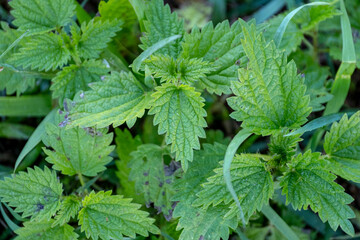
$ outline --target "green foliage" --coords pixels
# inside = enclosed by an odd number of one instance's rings
[[[81,231],[85,232],[87,237],[96,240],[99,238],[106,240],[113,239],[122,239],[123,235],[135,238],[136,234],[139,234],[143,236],[148,236],[148,232],[159,233],[158,228],[153,225],[154,220],[147,217],[149,213],[139,210],[140,205],[131,203],[131,199],[126,199],[118,195],[111,196],[111,191],[103,192],[104,191],[98,193],[92,192],[83,200],[82,205],[83,207],[79,213],[79,223],[81,226]]]
[[[354,230],[352,224],[348,219],[355,216],[350,207],[346,205],[353,201],[352,197],[345,193],[343,188],[334,181],[336,177],[329,172],[328,164],[320,157],[320,153],[312,153],[308,151],[304,154],[299,154],[289,165],[289,169],[281,180],[280,184],[283,188],[283,192],[286,196],[286,203],[291,205],[296,209],[307,209],[309,205],[313,211],[318,212],[322,221],[328,221],[332,229],[336,230],[339,225],[347,234],[354,235]]]
[[[157,145],[151,144],[145,144],[138,147],[137,150],[131,153],[132,159],[128,165],[131,169],[129,177],[130,180],[135,181],[135,188],[138,194],[143,194],[146,204],[154,203],[155,208],[157,208],[159,212],[163,212],[167,218],[171,218],[172,202],[170,200],[174,192],[172,185],[174,181],[174,173],[169,166],[165,165],[163,156],[170,153],[168,147],[163,148]]]
[[[162,134],[166,133],[165,138],[166,144],[171,144],[171,152],[176,152],[176,160],[181,161],[183,170],[188,169],[188,162],[193,160],[193,149],[200,149],[199,137],[205,138],[205,132],[203,128],[207,126],[205,119],[206,111],[202,108],[204,105],[204,99],[200,97],[200,93],[196,92],[195,89],[186,85],[181,85],[177,86],[170,83],[166,83],[161,86],[156,88],[157,92],[153,93],[154,103],[148,114],[155,114],[154,121],[154,125],[159,125],[158,133]]]
[[[66,47],[62,37],[53,33],[48,34],[43,34],[32,38],[32,41],[27,42],[24,47],[21,48],[19,52],[13,55],[9,61],[18,66],[22,66],[25,68],[29,67],[34,70],[37,69],[40,71],[46,70],[44,71],[54,70],[68,63],[71,57],[70,52]]]
[[[230,86],[231,82],[237,80],[237,70],[239,66],[244,64],[244,51],[241,45],[242,30],[240,22],[237,21],[230,27],[228,20],[216,25],[215,29],[211,22],[209,23],[200,30],[196,27],[192,30],[191,34],[186,34],[184,37],[184,42],[182,43],[183,51],[180,55],[184,58],[199,58],[212,64],[211,67],[214,69],[204,77],[200,79],[201,86],[211,93],[215,93],[219,95],[223,93],[227,94],[231,93]]]
[[[296,66],[293,61],[287,63],[286,55],[282,52],[278,50],[273,42],[266,44],[262,34],[257,34],[254,25],[243,28],[244,34],[243,47],[249,60],[248,69],[239,69],[239,77],[240,81],[232,81],[232,90],[236,96],[228,99],[228,104],[236,111],[230,116],[239,121],[243,121],[242,126],[259,135],[269,135],[275,133],[283,128],[288,128],[292,129],[300,127],[306,121],[306,117],[311,113],[311,108],[308,107],[309,103],[309,97],[305,95],[306,88],[301,77],[297,73]]]
[[[199,59],[194,58],[192,59],[174,59],[173,57],[162,55],[156,55],[145,61],[145,63],[151,72],[156,78],[161,78],[161,82],[171,82],[175,83],[179,82],[187,84],[191,84],[204,77],[205,77],[206,73],[210,72],[212,68],[210,64]]]
[[[274,191],[274,184],[270,173],[267,169],[263,159],[259,157],[248,154],[242,154],[240,155],[236,155],[232,163],[230,170],[235,191],[238,195],[239,200],[241,205],[246,219],[248,220],[256,210],[261,210],[263,205],[268,203],[269,199],[271,198]],[[214,170],[216,174],[208,179],[208,182],[203,185],[204,189],[197,194],[199,198],[193,203],[196,205],[203,205],[205,208],[211,205],[216,206],[221,203],[229,204],[233,202],[232,196],[228,191],[225,184],[222,167]]]
[[[100,172],[106,169],[105,165],[109,163],[112,159],[108,155],[114,150],[114,146],[110,146],[113,139],[113,134],[108,134],[106,129],[81,128],[79,127],[67,129],[62,125],[67,121],[64,117],[65,113],[57,115],[54,125],[50,123],[46,126],[46,134],[43,139],[45,144],[55,150],[53,151],[45,148],[43,149],[47,156],[46,161],[53,164],[53,168],[60,171],[64,174],[69,175],[81,174],[87,176],[95,176]]]
[[[136,15],[133,8],[128,0],[110,0],[106,2],[102,0],[99,4],[99,11],[101,18],[101,19],[105,19],[111,21],[114,19],[118,19],[122,21],[124,24],[124,28],[131,28],[135,23],[137,19],[136,20]]]
[[[94,19],[87,23],[83,23],[81,26],[81,37],[77,33],[74,38],[76,44],[76,48],[80,57],[87,58],[98,58],[100,53],[105,49],[107,45],[111,40],[111,38],[115,36],[117,31],[121,31],[122,22],[117,20],[108,21],[110,20],[103,21],[100,19]]]
[[[90,89],[89,85],[90,83],[100,81],[102,77],[108,73],[109,69],[106,68],[105,64],[100,61],[91,60],[85,61],[80,65],[71,65],[62,69],[62,71],[58,72],[55,78],[52,79],[53,84],[50,89],[53,91],[53,98],[58,98],[61,105],[66,97],[70,99],[74,98],[75,94],[81,90],[85,91]]]
[[[74,228],[67,224],[60,226],[52,227],[54,220],[49,221],[31,222],[25,222],[24,227],[17,230],[16,233],[19,235],[14,239],[19,240],[31,240],[35,239],[42,240],[54,239],[63,240],[74,240],[78,239],[78,235],[74,232]]]
[[[74,126],[80,126],[85,127],[96,126],[100,128],[108,126],[112,124],[115,127],[120,125],[126,122],[130,127],[134,125],[137,118],[143,116],[146,109],[150,108],[151,104],[151,95],[147,92],[145,92],[144,88],[138,80],[130,73],[120,72],[122,73],[112,72],[111,76],[105,78],[104,81],[96,82],[90,86],[91,90],[78,94],[74,99],[74,103],[75,105],[71,111],[71,124]]]
[[[276,164],[278,164],[282,165],[290,161],[293,156],[295,155],[298,142],[302,141],[302,139],[297,135],[288,136],[284,136],[285,132],[280,132],[271,136],[269,145],[268,145],[270,153],[274,155],[273,159],[271,160],[276,161]]]
[[[29,217],[30,215],[33,221],[49,220],[56,212],[60,206],[60,198],[63,192],[62,185],[57,178],[55,171],[51,171],[47,166],[43,170],[36,166],[34,169],[28,168],[28,172],[20,172],[10,178],[8,177],[0,181],[0,196],[3,202],[8,202],[8,206],[15,207],[15,212],[23,212],[22,217]]]
[[[213,169],[217,167],[225,154],[226,146],[215,142],[213,145],[209,144],[204,144],[203,149],[194,153],[194,158],[197,160],[189,163],[189,169],[182,178],[175,181],[174,188],[178,191],[174,196],[172,200],[179,201],[174,210],[173,217],[180,218],[177,228],[177,230],[183,229],[179,239],[181,240],[194,239],[200,239],[202,235],[204,240],[211,239],[228,239],[229,235],[229,228],[235,229],[237,225],[237,221],[236,218],[228,218],[224,219],[223,216],[229,211],[229,207],[223,203],[216,206],[211,206],[204,208],[194,206],[193,203],[197,198],[196,194],[202,189],[201,184],[205,182],[207,178],[213,174]]]
[[[131,152],[135,151],[142,143],[140,136],[133,137],[129,131],[130,130],[124,129],[125,130],[116,129],[115,132],[116,137],[115,138],[116,147],[116,151],[119,157],[119,160],[115,162],[118,170],[116,174],[120,181],[121,187],[119,193],[126,196],[133,198],[136,203],[144,203],[143,198],[136,194],[134,181],[129,181],[129,175],[131,170],[128,166],[131,159]]]
[[[59,212],[58,212],[55,217],[55,221],[53,222],[52,227],[57,226],[57,225],[62,226],[67,223],[70,219],[75,217],[78,213],[80,209],[81,205],[81,201],[75,196],[68,196],[63,199]]]
[[[14,70],[9,68],[4,68],[0,73],[0,90],[6,90],[6,95],[10,95],[16,92],[17,96],[26,91],[29,87],[33,87],[35,84],[35,78],[24,73],[18,72],[14,72]],[[10,28],[9,25],[4,22],[0,22],[2,30],[0,28],[0,52],[2,53],[17,39],[21,36],[20,32]],[[19,47],[16,47],[13,49],[3,57],[5,61],[13,55],[17,51]]]
[[[184,35],[184,30],[183,21],[178,18],[176,13],[171,13],[170,6],[164,4],[162,0],[152,0],[147,3],[145,10],[146,21],[144,21],[145,32],[145,36],[141,37],[142,44],[139,46],[144,50],[145,50],[161,40],[174,35]],[[156,52],[160,54],[165,54],[172,57],[176,58],[180,54],[181,48],[180,43],[181,39],[178,39],[168,44]]]
[[[21,0],[14,0],[9,3],[12,8],[11,14],[15,17],[14,24],[20,28],[18,29],[24,31],[28,31],[31,33],[35,33],[49,31],[59,27],[67,25],[71,21],[71,17],[74,15],[75,5],[72,0],[29,0],[25,2]]]
[[[347,115],[345,114],[339,123],[334,123],[331,128],[330,132],[327,133],[325,137],[324,150],[329,156],[331,171],[340,176],[346,179],[351,180],[356,182],[360,182],[360,112],[358,112],[349,119]]]

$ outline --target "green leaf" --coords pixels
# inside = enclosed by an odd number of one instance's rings
[[[17,230],[16,233],[19,235],[14,239],[19,240],[31,240],[35,239],[40,240],[47,240],[51,239],[64,240],[74,240],[78,239],[78,235],[74,232],[74,228],[67,224],[60,226],[52,227],[54,220],[49,221],[33,222],[24,222],[24,227]]]
[[[248,69],[239,69],[239,75],[240,81],[232,81],[232,90],[236,96],[228,99],[229,106],[235,110],[230,116],[238,121],[243,121],[242,126],[259,135],[270,135],[277,132],[282,128],[288,128],[292,129],[297,128],[307,121],[306,117],[310,114],[311,110],[309,106],[309,97],[305,95],[306,88],[300,75],[297,75],[296,64],[292,61],[287,64],[287,58],[284,52],[278,50],[273,42],[266,43],[261,33],[257,35],[255,25],[249,27],[244,24],[244,33],[245,37],[242,41],[244,49],[249,60]]]
[[[75,196],[68,196],[62,201],[61,206],[59,212],[57,213],[55,217],[55,221],[52,223],[52,227],[58,226],[56,225],[62,226],[66,223],[68,223],[70,219],[75,217],[78,213],[80,209],[81,205],[81,201]]]
[[[125,199],[121,196],[117,195],[111,196],[111,191],[105,192],[102,191],[97,193],[91,191],[90,195],[86,196],[82,203],[83,207],[79,213],[79,223],[81,226],[81,231],[86,233],[86,236],[96,240],[100,237],[101,239],[106,240],[114,239],[119,240],[123,239],[123,235],[133,238],[138,234],[147,237],[149,232],[156,234],[160,232],[158,228],[153,225],[154,219],[148,218],[149,213],[139,210],[138,210],[142,205],[131,203],[131,199]]]
[[[124,28],[130,28],[136,23],[137,19],[135,12],[132,6],[129,1],[130,0],[110,0],[106,2],[102,0],[99,4],[99,12],[102,20],[103,19],[109,20],[111,21],[115,19],[117,19],[121,20],[124,24]]]
[[[245,216],[246,222],[256,210],[260,211],[264,205],[268,204],[269,199],[271,198],[274,191],[274,185],[271,174],[266,168],[265,163],[259,157],[248,154],[242,154],[240,155],[236,155],[232,162],[230,172],[234,189],[237,194]],[[231,194],[227,189],[224,179],[222,167],[214,170],[216,174],[208,179],[208,182],[203,185],[204,189],[197,194],[199,198],[193,204],[198,206],[203,205],[205,208],[211,205],[216,206],[221,203],[227,204],[231,203],[234,208],[235,204]]]
[[[50,112],[52,107],[51,104],[51,97],[48,95],[26,95],[28,96],[12,97],[0,97],[0,116],[10,116],[14,117],[23,116],[46,116]]]
[[[322,109],[326,108],[321,104],[327,103],[330,99],[331,100],[333,96],[329,93],[325,87],[326,80],[330,74],[329,70],[326,68],[319,67],[315,67],[311,68],[311,67],[304,72],[305,76],[305,84],[307,87],[307,89],[305,94],[310,96],[310,102],[309,106],[312,107],[312,112],[324,110]]]
[[[76,41],[77,45],[77,50],[80,57],[87,58],[98,58],[100,53],[107,47],[107,45],[116,34],[116,32],[121,31],[122,21],[114,19],[111,21],[103,21],[99,19],[94,19],[87,23],[83,23],[81,26],[81,31],[82,33],[80,38]]]
[[[170,6],[164,4],[162,0],[152,0],[148,2],[146,7],[145,12],[146,21],[144,21],[145,32],[145,36],[140,38],[142,43],[140,46],[144,51],[149,48],[161,40],[169,37],[175,35],[184,35],[184,30],[183,21],[178,18],[176,13],[171,13]],[[168,44],[162,48],[157,51],[157,53],[167,55],[176,58],[179,54],[181,50],[181,46],[180,45],[181,39],[178,39],[173,42]]]
[[[290,21],[285,31],[281,42],[279,46],[279,49],[284,49],[287,55],[296,50],[301,44],[304,38],[303,32],[301,30],[293,21]],[[285,17],[285,14],[280,14],[270,19],[266,24],[266,31],[263,32],[265,39],[269,42],[272,40],[274,40],[275,34],[278,28]]]
[[[182,178],[175,181],[174,188],[178,191],[173,197],[173,201],[179,201],[176,206],[172,216],[179,219],[177,230],[182,230],[179,240],[197,239],[201,239],[201,235],[205,239],[229,239],[229,228],[235,229],[237,226],[237,218],[228,218],[224,219],[223,216],[229,211],[229,207],[223,204],[220,204],[216,206],[210,206],[206,209],[193,206],[192,204],[197,197],[196,194],[202,189],[201,184],[205,182],[207,178],[213,175],[213,169],[217,167],[219,163],[223,158],[226,150],[226,146],[218,143],[212,144],[203,144],[203,150],[195,151],[194,156],[195,161],[189,163],[189,168]]]
[[[349,120],[347,114],[343,116],[339,123],[334,123],[331,128],[330,132],[327,133],[325,137],[324,150],[329,155],[330,161],[331,171],[340,176],[348,180],[351,180],[356,182],[360,182],[360,112],[356,112]]]
[[[195,27],[190,34],[186,34],[184,37],[184,42],[182,43],[183,51],[180,55],[184,58],[199,58],[212,64],[213,70],[205,77],[200,79],[201,86],[205,88],[211,93],[215,93],[219,95],[223,93],[230,94],[231,92],[230,87],[230,83],[237,80],[237,70],[241,64],[245,64],[244,51],[241,45],[241,37],[243,36],[240,22],[237,21],[230,27],[228,20],[216,25],[215,29],[211,22],[201,29],[201,31]]]
[[[55,172],[46,167],[42,170],[36,166],[34,169],[28,168],[28,172],[21,172],[11,177],[12,178],[6,177],[0,184],[0,196],[3,202],[8,202],[10,207],[15,207],[15,212],[23,212],[22,217],[27,217],[31,216],[31,219],[39,221],[44,220],[49,220],[56,212],[60,206],[60,198],[63,192],[62,185],[58,180]]]
[[[201,78],[205,77],[205,74],[211,71],[211,65],[207,62],[205,62],[200,59],[195,58],[189,59],[181,59],[183,58],[175,59],[172,57],[165,55],[154,55],[149,59],[144,62],[149,68],[152,74],[157,78],[161,78],[161,82],[172,82],[174,83],[179,82],[187,84],[191,84],[195,82]]]
[[[25,2],[21,0],[14,0],[9,2],[10,6],[14,9],[10,13],[16,18],[13,22],[19,29],[23,31],[27,30],[33,33],[49,31],[66,25],[71,22],[71,18],[74,14],[75,6],[72,0],[29,0]]]
[[[118,193],[134,199],[134,202],[139,203],[144,203],[143,197],[136,194],[135,187],[135,183],[129,180],[129,176],[131,169],[127,166],[131,159],[131,152],[136,151],[137,147],[141,145],[142,141],[139,135],[133,137],[128,129],[122,130],[116,127],[115,131],[115,135],[116,151],[118,155],[120,160],[116,161],[115,162],[117,169],[116,174],[120,181],[121,188],[118,188]]]
[[[1,122],[0,125],[0,137],[2,138],[17,139],[26,140],[30,137],[34,130],[34,128],[30,126],[26,125],[8,122]]]
[[[352,197],[344,192],[344,189],[334,181],[336,177],[329,172],[329,165],[321,158],[320,153],[312,153],[308,150],[304,155],[300,154],[289,164],[289,170],[286,172],[281,180],[280,184],[283,188],[282,193],[286,195],[286,204],[291,203],[295,210],[303,208],[306,210],[309,205],[314,212],[318,212],[320,217],[323,222],[328,221],[332,229],[335,231],[339,225],[347,234],[352,235],[355,233],[352,225],[348,219],[355,216],[350,207],[346,205],[353,201]]]
[[[182,85],[176,86],[170,83],[166,83],[161,86],[156,88],[157,92],[153,93],[154,102],[153,107],[150,109],[149,114],[155,114],[154,121],[154,125],[159,125],[158,133],[162,134],[166,133],[165,138],[166,144],[171,144],[171,152],[176,152],[176,160],[182,162],[182,167],[185,171],[188,167],[188,162],[193,160],[193,149],[200,149],[199,137],[205,138],[205,132],[203,128],[207,126],[205,119],[206,112],[203,108],[204,104],[204,99],[200,97],[200,93],[196,92],[195,89],[186,85]]]
[[[44,34],[34,37],[24,45],[24,47],[20,48],[19,52],[14,55],[8,60],[18,66],[22,66],[25,68],[29,67],[33,70],[45,71],[54,70],[68,63],[71,57],[70,52],[66,47],[62,37],[53,33]]]
[[[277,166],[282,166],[286,163],[290,161],[291,159],[296,153],[298,142],[301,142],[302,140],[299,135],[294,135],[288,136],[285,134],[289,132],[284,132],[282,131],[271,136],[269,145],[268,145],[270,153],[273,155],[271,162],[274,161],[276,167]]]
[[[5,67],[0,73],[0,90],[6,89],[6,94],[11,95],[16,92],[17,96],[26,91],[29,87],[33,87],[35,84],[35,78],[26,74],[13,72],[12,69]],[[4,55],[3,55],[6,50],[15,42],[21,37],[21,32],[10,28],[8,24],[1,22],[2,31],[0,29],[0,50],[3,59],[6,63],[9,56],[10,57],[14,52],[18,51],[19,46],[14,47],[11,51]]]
[[[45,145],[55,150],[55,152],[45,148],[42,148],[47,155],[46,161],[54,165],[53,168],[60,171],[64,174],[69,175],[81,174],[87,176],[95,176],[100,172],[106,169],[105,165],[109,163],[112,159],[109,155],[114,149],[114,146],[110,146],[113,139],[113,133],[108,134],[106,129],[82,128],[78,127],[66,129],[64,125],[68,119],[64,118],[65,113],[56,115],[55,124],[49,123],[46,127],[46,135],[42,138]]]
[[[57,110],[53,109],[40,123],[30,137],[21,151],[15,163],[14,169],[14,173],[18,167],[27,154],[33,150],[38,144],[41,140],[42,137],[45,132],[45,125],[49,122],[53,122]]]
[[[165,171],[165,168],[170,168],[164,164],[164,160],[163,156],[169,154],[169,150],[167,147],[163,148],[154,144],[145,144],[138,147],[137,150],[131,153],[132,158],[128,166],[132,169],[128,178],[132,181],[135,181],[135,188],[138,194],[144,194],[145,201],[147,205],[153,203],[158,212],[163,212],[166,219],[171,219],[172,201],[170,200],[174,192],[172,185],[174,179],[174,175],[172,171]]]
[[[145,109],[149,109],[152,104],[152,101],[150,93],[145,91],[140,82],[130,73],[120,72],[122,73],[112,72],[111,76],[106,77],[104,81],[94,83],[90,86],[91,90],[84,92],[86,93],[76,95],[74,101],[75,105],[71,112],[71,125],[75,126],[90,127],[88,126],[106,127],[112,124],[115,127],[127,122],[128,126],[133,126],[136,120],[144,115]]]
[[[62,69],[62,71],[58,72],[55,78],[52,80],[53,84],[50,89],[53,91],[53,98],[58,98],[61,105],[65,98],[73,99],[76,93],[81,90],[85,91],[90,89],[89,85],[90,83],[100,81],[102,76],[107,75],[109,71],[106,67],[106,65],[100,61],[90,60],[89,61],[85,61],[80,65],[71,65]]]

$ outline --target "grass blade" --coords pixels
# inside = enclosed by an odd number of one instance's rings
[[[253,15],[253,16],[256,20],[256,23],[261,23],[265,21],[270,18],[282,9],[285,5],[285,0],[273,0],[264,6]]]
[[[262,212],[269,220],[285,237],[290,240],[299,240],[298,236],[293,232],[293,231],[279,215],[268,205],[264,205],[262,209]]]
[[[45,130],[45,125],[49,122],[50,122],[54,121],[54,117],[56,113],[57,109],[53,109],[43,120],[38,126],[32,134],[31,136],[25,145],[17,159],[15,164],[14,171],[15,172],[17,168],[20,164],[26,155],[40,142],[43,134],[44,134]]]
[[[248,129],[244,129],[240,131],[239,131],[230,143],[226,151],[224,160],[223,173],[225,182],[228,189],[236,203],[238,208],[239,208],[240,214],[242,221],[244,227],[246,224],[243,212],[238,198],[231,181],[230,169],[232,161],[236,152],[239,147],[252,133],[247,130]]]
[[[0,56],[0,60],[12,49],[28,34],[28,31],[27,31],[24,33],[11,44]]]
[[[51,95],[36,95],[34,96],[8,97],[0,97],[0,115],[3,116],[19,117],[20,116],[32,117],[39,116],[46,116],[50,112],[52,107],[51,104]]]
[[[212,5],[213,12],[212,15],[212,20],[215,24],[220,22],[224,20],[225,20],[226,16],[226,0],[211,0],[209,1]]]
[[[6,223],[11,230],[15,232],[16,230],[20,228],[20,227],[13,222],[7,215],[4,210],[2,205],[0,202],[0,210],[3,217]]]
[[[145,60],[155,52],[166,45],[175,40],[181,37],[181,35],[173,35],[173,36],[163,39],[153,45],[140,54],[134,61],[131,67],[132,67],[135,73],[139,73],[140,68],[143,61]]]
[[[6,138],[15,139],[20,139],[25,140],[29,138],[31,134],[34,130],[34,128],[29,126],[24,125],[15,123],[11,123],[4,122],[0,123],[0,138],[2,137]]]
[[[321,128],[330,124],[336,121],[338,121],[343,117],[345,113],[334,113],[336,114],[332,114],[320,117],[321,118],[317,118],[307,123],[307,124],[300,128],[295,131],[289,133],[283,136],[290,136],[300,134],[302,134],[306,132],[315,130]],[[346,113],[349,117],[355,113],[356,112],[349,112],[347,113]]]
[[[284,34],[288,25],[291,20],[299,11],[305,7],[308,7],[322,5],[330,5],[330,3],[324,2],[315,2],[307,4],[306,4],[299,7],[289,13],[283,20],[276,32],[274,37],[274,41],[277,47],[279,47]]]
[[[353,36],[349,19],[345,6],[344,1],[340,0],[340,8],[342,15],[340,16],[342,33],[342,40],[343,44],[342,49],[342,62],[338,71],[337,72],[334,83],[331,90],[331,94],[334,96],[327,104],[325,109],[324,114],[325,115],[338,112],[344,103],[348,93],[350,85],[351,80],[351,76],[356,68],[356,57]]]

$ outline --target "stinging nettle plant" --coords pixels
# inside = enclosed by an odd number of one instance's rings
[[[22,227],[14,229],[18,239],[135,239],[139,235],[153,239],[165,239],[170,231],[178,239],[228,239],[232,231],[250,223],[261,211],[287,239],[299,239],[299,235],[285,224],[274,221],[277,216],[270,206],[270,200],[278,201],[279,196],[285,196],[286,204],[297,210],[310,208],[314,212],[335,231],[340,227],[346,234],[354,235],[354,228],[350,220],[355,214],[349,205],[353,200],[335,180],[337,176],[360,184],[360,112],[348,114],[335,114],[344,102],[348,88],[343,99],[336,86],[350,80],[357,58],[348,54],[343,40],[342,65],[333,82],[328,81],[329,71],[299,49],[302,42],[309,46],[308,36],[313,36],[319,24],[332,19],[341,19],[344,40],[352,35],[343,1],[310,5],[299,10],[291,20],[284,13],[258,25],[238,19],[231,24],[227,21],[215,25],[211,21],[201,28],[194,26],[189,34],[185,31],[184,22],[161,0],[140,1],[112,0],[99,2],[99,15],[92,19],[74,0],[11,0],[14,29],[2,21],[0,33],[0,67],[0,86],[9,95],[16,93],[18,96],[36,85],[37,80],[51,81],[49,88],[53,100],[54,108],[36,130],[43,144],[46,166],[29,168],[0,180],[0,197],[3,204],[11,209],[14,214],[21,213]],[[241,123],[241,129],[231,142],[220,132],[206,130],[209,112],[206,106],[215,95],[229,96],[226,101],[232,110],[230,117]],[[139,47],[144,51],[129,65],[119,51],[119,42],[126,41],[127,34],[133,34],[138,24],[143,33]],[[298,147],[303,133],[335,122],[325,134],[322,153],[310,147],[303,151]],[[256,137],[269,137],[268,154],[237,149],[243,142],[251,144],[252,134]],[[105,189],[96,184],[106,169],[113,168],[115,162],[117,188]],[[326,115],[307,124],[310,113],[325,110]],[[130,128],[139,126],[139,118],[143,126],[142,132],[134,137],[124,125]],[[320,141],[324,130],[316,132],[320,139],[313,141]],[[350,32],[343,31],[348,26]]]

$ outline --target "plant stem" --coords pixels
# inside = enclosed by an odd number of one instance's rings
[[[83,187],[85,186],[84,178],[83,177],[81,173],[79,173],[77,174],[80,182]]]

